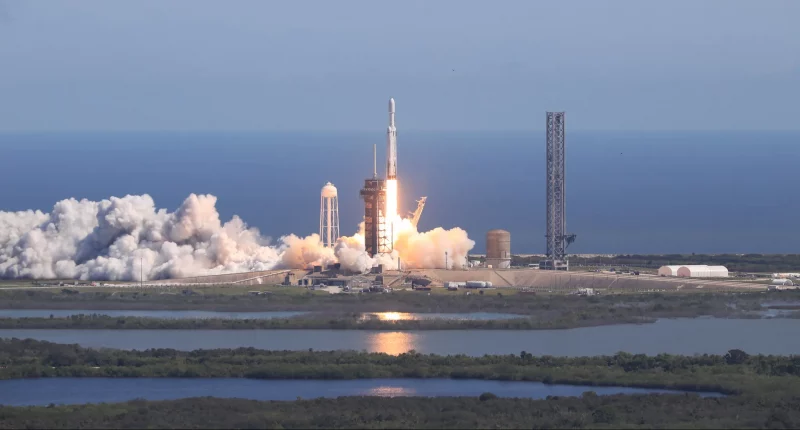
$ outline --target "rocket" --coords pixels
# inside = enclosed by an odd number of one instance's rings
[[[389,124],[387,130],[387,168],[386,173],[388,181],[396,179],[397,171],[397,142],[396,144],[397,131],[395,125],[395,102],[393,98],[390,98],[389,103]]]

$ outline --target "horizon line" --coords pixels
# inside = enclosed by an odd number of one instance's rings
[[[176,134],[237,134],[276,133],[307,134],[354,133],[369,133],[382,132],[382,129],[340,129],[318,130],[284,129],[246,129],[214,130],[164,129],[130,130],[121,129],[117,130],[104,130],[100,129],[90,130],[0,130],[0,135],[29,134]],[[580,128],[567,130],[574,133],[723,133],[800,133],[800,129],[603,129]],[[461,134],[472,133],[538,133],[545,132],[546,128],[524,129],[476,129],[472,130],[456,129],[403,129],[403,133],[457,133]]]

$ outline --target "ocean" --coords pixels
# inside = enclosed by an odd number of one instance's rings
[[[328,180],[338,187],[342,234],[354,234],[364,212],[358,193],[364,179],[372,175],[372,143],[377,143],[379,173],[385,169],[385,137],[381,129],[374,132],[333,133],[92,133],[0,134],[0,211],[36,209],[48,212],[56,201],[71,197],[96,200],[129,194],[151,194],[158,206],[173,211],[191,193],[214,194],[223,222],[235,214],[273,239],[288,233],[304,235],[319,231],[319,191]],[[800,132],[567,132],[567,228],[578,237],[568,251],[575,253],[798,253],[800,196]],[[544,253],[545,201],[544,131],[518,132],[406,132],[398,131],[398,170],[401,213],[414,210],[417,197],[428,196],[419,229],[463,227],[476,242],[473,253],[484,253],[485,232],[496,227],[510,231],[513,253]]]

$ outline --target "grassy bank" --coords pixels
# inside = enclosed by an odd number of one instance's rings
[[[606,385],[768,395],[780,392],[800,394],[800,357],[754,356],[735,350],[725,355],[679,356],[666,354],[651,356],[620,353],[613,356],[570,358],[543,356],[537,357],[523,351],[517,355],[489,355],[481,357],[423,355],[412,351],[398,356],[376,353],[345,351],[268,351],[251,348],[200,350],[185,352],[169,349],[154,349],[143,351],[96,349],[31,340],[3,339],[0,343],[0,378],[59,377],[235,377],[265,379],[354,379],[377,378],[443,378],[517,380],[601,386]]]
[[[136,401],[114,404],[44,407],[0,407],[0,428],[301,428],[616,428],[797,428],[800,424],[800,407],[797,398],[776,398],[768,400],[739,397],[712,399],[678,395],[614,396],[597,396],[587,393],[580,397],[551,398],[544,400],[474,398],[413,398],[342,397],[335,399],[304,400],[289,402],[264,402],[236,399],[199,398],[168,401]]]
[[[546,320],[523,316],[506,320],[446,320],[442,319],[385,321],[379,320],[360,320],[357,315],[347,315],[309,316],[277,319],[225,319],[219,318],[197,319],[180,319],[133,317],[113,317],[93,314],[79,315],[63,318],[0,318],[0,329],[117,329],[121,330],[164,329],[182,329],[186,330],[207,329],[240,329],[244,330],[263,329],[325,329],[348,330],[465,330],[469,329],[490,330],[522,330],[561,329],[630,323],[652,323],[656,319],[631,315],[620,315],[610,314],[593,316],[583,313],[562,315],[558,318]]]
[[[0,306],[7,309],[69,309],[86,310],[86,315],[63,318],[0,318],[0,328],[81,329],[328,329],[403,330],[504,329],[516,330],[561,329],[631,323],[648,323],[660,318],[671,318],[707,316],[726,318],[760,318],[764,309],[783,309],[798,308],[791,302],[800,299],[800,293],[786,292],[725,294],[721,293],[663,293],[590,296],[537,295],[475,294],[427,294],[416,292],[399,292],[388,294],[339,295],[303,293],[300,288],[276,288],[274,293],[264,296],[211,292],[182,295],[165,295],[139,291],[114,292],[0,291]],[[187,319],[98,316],[91,312],[105,310],[178,310],[249,311],[310,311],[306,316],[278,319]],[[473,312],[490,312],[519,315],[516,319],[492,321],[469,320],[361,321],[359,315],[366,312],[466,313]],[[780,316],[787,318],[799,318],[800,311]]]
[[[800,300],[800,293],[789,292],[771,293],[664,293],[609,295],[586,297],[558,295],[536,295],[516,294],[515,290],[502,289],[485,291],[483,295],[441,291],[431,293],[406,291],[389,294],[331,294],[307,291],[298,287],[286,287],[258,288],[271,293],[263,296],[252,296],[242,289],[230,289],[219,287],[182,291],[144,290],[139,291],[71,290],[0,290],[0,304],[7,309],[70,309],[93,310],[203,310],[226,311],[335,311],[340,313],[361,312],[496,312],[526,315],[541,315],[547,318],[557,317],[561,312],[608,312],[609,307],[619,312],[636,313],[640,316],[695,316],[699,315],[732,316],[759,309],[763,300]]]

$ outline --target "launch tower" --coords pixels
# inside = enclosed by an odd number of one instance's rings
[[[390,241],[382,211],[386,204],[386,180],[375,178],[365,179],[364,188],[360,190],[360,195],[364,202],[365,211],[364,218],[365,227],[364,234],[366,252],[372,257],[380,253],[387,252],[387,248],[391,247]]]
[[[377,157],[375,145],[373,147],[373,177],[365,180],[364,186],[360,191],[360,195],[364,202],[365,211],[364,218],[365,227],[364,231],[365,247],[366,252],[372,257],[379,253],[386,252],[387,248],[391,248],[391,242],[386,230],[386,223],[383,215],[383,211],[386,207],[386,180],[377,178]]]
[[[540,269],[555,270],[568,270],[568,263],[566,251],[567,246],[574,241],[575,235],[566,235],[565,188],[565,112],[547,112],[546,117],[546,235],[546,259],[540,263]]]

